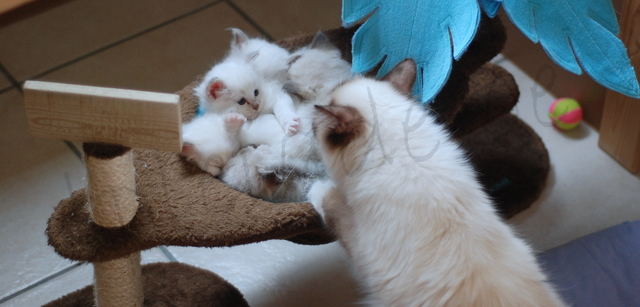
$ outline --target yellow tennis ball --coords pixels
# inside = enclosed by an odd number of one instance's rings
[[[581,121],[583,116],[582,109],[580,105],[575,99],[569,98],[559,98],[554,101],[549,108],[548,114],[553,123],[555,127],[561,130],[569,130],[574,128],[578,126]]]

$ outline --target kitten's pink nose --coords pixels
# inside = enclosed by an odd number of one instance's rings
[[[254,110],[258,110],[259,108],[259,104],[257,103],[250,103],[250,104],[253,109]]]

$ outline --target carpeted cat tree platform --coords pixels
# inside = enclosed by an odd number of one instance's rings
[[[238,192],[186,161],[177,153],[156,150],[85,144],[85,155],[106,161],[132,152],[135,172],[135,187],[132,194],[139,204],[130,221],[119,227],[100,227],[88,209],[89,197],[87,190],[81,189],[59,203],[48,223],[47,233],[50,245],[62,256],[71,260],[93,262],[97,274],[107,274],[100,278],[117,279],[132,272],[120,272],[116,269],[97,269],[117,261],[139,263],[139,251],[163,245],[207,247],[231,246],[273,239],[284,239],[300,244],[324,244],[334,241],[333,236],[325,231],[322,221],[309,203],[272,203]],[[487,62],[500,52],[506,39],[504,29],[499,19],[483,18],[476,37],[466,53],[453,64],[453,70],[447,84],[429,107],[440,122],[446,125],[467,152],[479,175],[479,179],[496,202],[497,209],[504,218],[509,218],[530,206],[539,196],[544,186],[549,169],[548,154],[542,142],[533,130],[509,112],[518,100],[519,93],[513,77],[503,69]],[[247,302],[235,287],[211,272],[178,263],[160,263],[143,266],[139,273],[133,272],[132,283],[140,285],[144,306],[248,306]],[[51,302],[46,306],[94,306],[95,296],[113,295],[97,292],[91,285]],[[192,91],[197,81],[179,92],[182,120],[187,123],[194,117],[198,102]],[[342,52],[346,60],[350,60],[351,37],[356,29],[335,29],[325,33]],[[284,47],[293,50],[310,42],[314,34],[289,38],[278,42]]]

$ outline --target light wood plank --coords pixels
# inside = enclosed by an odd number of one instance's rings
[[[613,157],[632,173],[640,172],[640,100],[628,97],[613,91],[607,91],[600,130],[599,146]],[[620,24],[620,38],[626,45],[631,62],[635,69],[637,74],[640,69],[640,0],[624,0],[622,4]]]
[[[159,93],[45,82],[35,81],[27,81],[24,86],[25,103],[31,134],[36,137],[59,139],[74,141],[115,144],[135,148],[157,149],[165,151],[180,152],[182,146],[181,137],[181,116],[178,95]]]
[[[3,0],[1,1],[0,2],[0,14],[5,13],[7,12],[34,1],[35,0]]]

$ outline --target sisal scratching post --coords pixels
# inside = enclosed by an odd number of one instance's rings
[[[138,207],[135,191],[135,178],[132,153],[130,148],[114,145],[106,145],[86,143],[82,146],[85,153],[85,164],[87,169],[88,183],[88,192],[91,216],[97,225],[109,228],[121,227],[129,223],[134,217]]]
[[[95,279],[94,286],[94,294],[96,306],[143,306],[144,299],[143,294],[142,272],[140,263],[141,259],[140,252],[136,252],[124,257],[110,261],[100,262],[94,262],[94,275]]]
[[[135,191],[135,172],[130,148],[117,145],[112,145],[89,143],[83,143],[88,180],[88,191],[91,217],[95,223],[103,227],[110,228],[122,227],[129,223],[134,217],[138,207]],[[94,294],[96,306],[142,306],[144,301],[140,260],[140,252],[135,252],[127,256],[106,262],[94,262]]]
[[[83,142],[88,180],[89,210],[93,223],[105,228],[125,227],[134,217],[138,208],[132,152],[131,147],[136,147],[181,152],[181,121],[178,95],[83,86],[33,81],[27,81],[24,87],[25,101],[31,134],[35,136]],[[96,307],[142,306],[144,301],[142,272],[140,262],[140,251],[116,259],[102,262],[94,262],[94,296]]]

